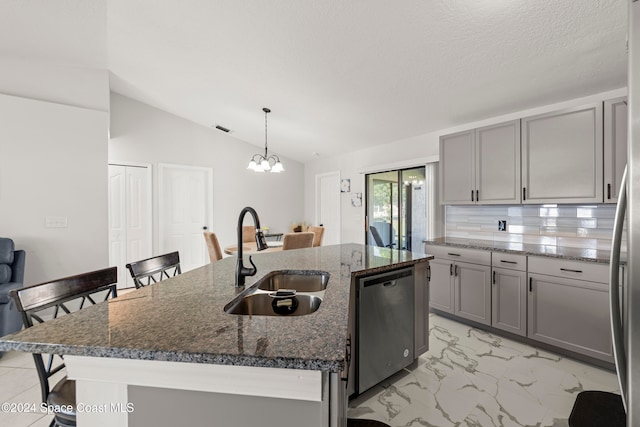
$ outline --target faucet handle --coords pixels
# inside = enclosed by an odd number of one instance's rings
[[[268,248],[263,232],[259,229],[257,229],[255,234],[257,250],[261,251]]]
[[[257,270],[257,268],[252,259],[252,256],[249,256],[249,263],[250,263],[252,267],[251,268],[247,267],[245,267],[247,271],[247,276],[252,276],[256,274]]]

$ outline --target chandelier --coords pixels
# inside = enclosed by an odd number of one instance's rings
[[[257,172],[262,172],[269,171],[273,173],[279,173],[284,171],[284,168],[278,156],[274,154],[268,155],[267,132],[267,114],[272,111],[266,107],[262,109],[265,114],[265,144],[264,155],[260,154],[255,154],[252,156],[247,169]]]

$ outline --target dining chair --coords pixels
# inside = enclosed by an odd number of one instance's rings
[[[309,226],[307,230],[314,233],[314,237],[312,246],[315,247],[319,246],[323,243],[322,242],[324,231],[324,227],[322,226]]]
[[[243,243],[248,243],[255,242],[256,240],[256,230],[255,226],[251,225],[249,226],[243,226],[242,229],[242,239]]]
[[[207,231],[204,231],[203,234],[207,245],[210,261],[213,262],[219,260],[223,258],[223,254],[217,237],[215,233]]]
[[[25,329],[37,324],[45,322],[108,299],[117,297],[117,267],[111,267],[105,269],[89,272],[14,290],[10,293],[21,314]],[[40,382],[42,402],[52,409],[55,415],[49,427],[65,427],[76,426],[76,397],[75,380],[70,380],[65,376],[56,383],[52,388],[50,383],[51,377],[66,368],[61,355],[49,354],[46,365],[43,355],[33,353],[33,357]]]
[[[308,248],[312,247],[313,242],[315,233],[311,232],[296,232],[285,234],[283,240],[282,250],[298,249],[303,248]]]
[[[177,251],[126,264],[126,267],[129,271],[137,289],[181,274],[181,270],[180,263],[179,254]]]

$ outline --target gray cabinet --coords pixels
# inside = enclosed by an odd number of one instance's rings
[[[453,313],[453,303],[454,299],[453,294],[454,290],[452,276],[453,266],[452,262],[446,259],[435,258],[429,262],[429,306],[444,312]],[[426,252],[432,254],[431,250]]]
[[[595,203],[603,201],[603,131],[602,102],[587,105],[539,115],[522,119],[522,199],[524,204],[567,203]]]
[[[542,260],[536,257],[529,257],[528,334],[529,338],[609,362],[612,362],[612,344],[609,319],[608,294],[608,284],[603,279],[607,277],[608,266],[560,260]]]
[[[454,314],[458,316],[484,324],[491,325],[491,292],[490,277],[491,269],[490,265],[480,265],[456,261],[454,265]]]
[[[442,204],[507,204],[520,203],[520,120],[508,122],[440,137],[440,179]]]
[[[492,257],[492,318],[491,325],[496,328],[526,337],[527,330],[526,325],[527,317],[526,256],[520,255],[515,255],[493,252]]]
[[[417,263],[414,268],[415,290],[415,324],[414,328],[415,332],[414,357],[417,358],[428,350],[429,344],[428,338],[429,330],[429,291],[428,272],[429,263]]]
[[[426,252],[436,257],[430,261],[429,288],[429,302],[431,308],[481,323],[489,325],[491,321],[491,292],[490,277],[491,253],[486,251],[435,246],[426,246]]]
[[[471,204],[475,202],[475,130],[470,130],[440,137],[440,162],[439,167],[441,203],[446,204]]]
[[[604,203],[617,203],[617,199],[621,184],[623,171],[627,161],[627,136],[628,110],[626,101],[626,97],[604,101]]]

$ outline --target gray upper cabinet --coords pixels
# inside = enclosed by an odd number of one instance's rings
[[[441,203],[446,204],[471,204],[475,202],[475,130],[467,131],[440,137],[440,163],[439,167]]]
[[[440,179],[442,204],[507,204],[520,203],[520,149],[520,120],[508,122],[440,137]]]
[[[603,203],[603,129],[602,102],[539,115],[522,119],[522,199],[524,204],[565,203]]]
[[[476,202],[480,204],[512,204],[521,202],[520,190],[521,172],[520,119],[509,122],[477,129],[476,136]]]
[[[626,97],[604,101],[604,203],[616,203],[620,188],[624,168],[627,162],[627,120],[628,111],[626,101]]]

